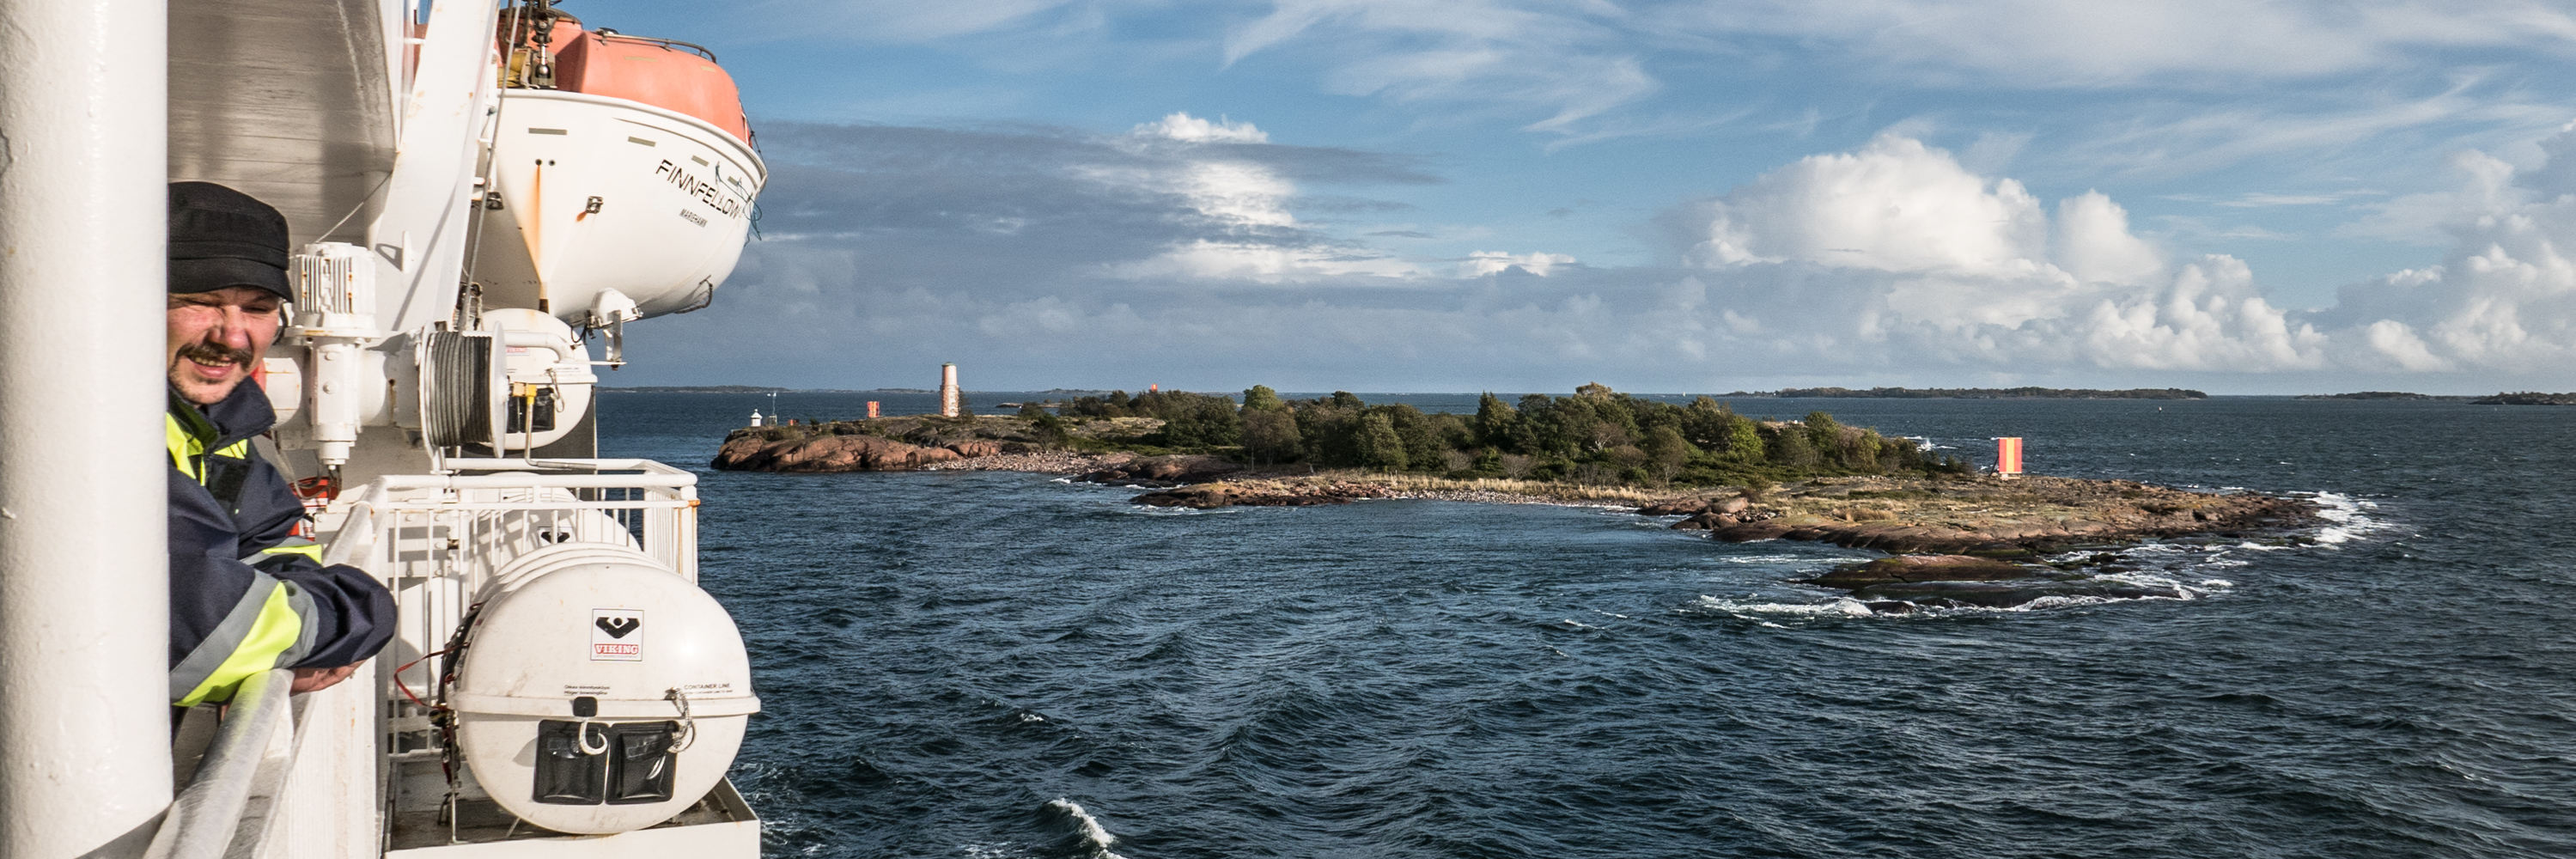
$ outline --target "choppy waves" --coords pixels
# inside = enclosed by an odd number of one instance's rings
[[[2522,436],[2479,423],[2446,437],[2464,461],[2509,463],[2467,476],[2392,447],[2426,420],[2405,406],[2335,404],[2314,421],[2288,406],[2169,402],[2161,413],[2105,403],[1884,406],[1958,410],[1954,427],[1911,412],[1868,419],[1881,428],[1973,439],[2001,413],[2034,441],[2034,468],[2275,491],[2318,487],[2323,520],[2302,532],[2127,547],[2112,576],[2177,597],[1870,615],[1866,605],[1790,581],[1874,553],[1779,541],[1731,546],[1590,509],[1407,501],[1187,515],[1133,513],[1120,492],[1015,474],[703,475],[703,583],[732,609],[751,645],[763,704],[734,775],[763,816],[770,856],[1073,859],[1275,856],[2145,856],[2576,856],[2576,782],[2565,777],[2576,728],[2563,668],[2576,659],[2576,588],[2563,535],[2530,524],[2576,521],[2564,475],[2576,473],[2576,415],[2477,411],[2477,421],[2525,420]]]

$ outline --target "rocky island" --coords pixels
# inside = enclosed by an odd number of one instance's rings
[[[1393,497],[1628,507],[1722,541],[1803,540],[1888,552],[1890,557],[1829,572],[1806,583],[1846,591],[1882,613],[1933,607],[2009,607],[2052,596],[2171,596],[2104,574],[2122,570],[2118,549],[2144,541],[2284,534],[2317,518],[2317,507],[2305,499],[2250,493],[2204,493],[2127,481],[1981,475],[1962,461],[1925,452],[1912,441],[1840,424],[1820,411],[1793,421],[1747,417],[1705,396],[1686,406],[1634,398],[1591,384],[1570,397],[1529,396],[1514,405],[1488,394],[1476,415],[1427,414],[1403,405],[1370,405],[1350,394],[1289,402],[1258,386],[1239,405],[1227,397],[1169,392],[1080,398],[1049,409],[1033,404],[1014,416],[911,416],[739,429],[728,435],[711,465],[717,469],[786,472],[970,469],[1038,471],[1145,490],[1134,503],[1165,507],[1304,506]]]

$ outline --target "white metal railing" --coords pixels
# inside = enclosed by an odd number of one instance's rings
[[[355,495],[325,561],[355,565],[384,579],[443,578],[460,579],[469,593],[481,586],[491,564],[563,540],[630,543],[694,583],[696,576],[696,475],[661,463],[642,459],[527,460],[523,459],[447,459],[452,474],[381,476]]]
[[[697,574],[696,474],[642,459],[448,459],[441,474],[381,476],[335,504],[336,520],[324,561],[362,568],[392,587],[398,612],[397,635],[382,656],[377,688],[385,706],[371,714],[370,753],[384,774],[378,807],[394,814],[390,826],[446,803],[451,823],[456,800],[479,796],[479,788],[439,769],[437,732],[432,721],[444,649],[492,579],[521,557],[564,543],[617,545],[635,549],[693,583]]]

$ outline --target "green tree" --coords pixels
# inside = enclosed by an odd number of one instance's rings
[[[1256,385],[1244,392],[1242,409],[1247,412],[1276,410],[1283,408],[1284,404],[1273,389],[1264,385]]]
[[[1757,423],[1749,418],[1730,413],[1727,422],[1725,455],[1738,461],[1750,463],[1762,460],[1765,456],[1764,443]]]
[[[1301,400],[1293,406],[1300,435],[1302,452],[1308,461],[1329,467],[1347,467],[1357,463],[1356,442],[1358,415],[1356,410],[1342,408],[1329,399]]]
[[[1174,447],[1199,448],[1233,446],[1241,441],[1242,422],[1234,403],[1225,397],[1178,392],[1148,394],[1151,399],[1144,404],[1166,422],[1162,432],[1167,444]]]
[[[1045,408],[1033,401],[1022,405],[1018,413],[1018,417],[1033,420],[1050,414]]]
[[[1641,447],[1647,458],[1649,467],[1661,482],[1668,484],[1697,451],[1681,434],[1675,427],[1663,425],[1650,430]]]
[[[1522,417],[1518,412],[1493,393],[1488,392],[1481,394],[1478,411],[1473,422],[1474,434],[1478,444],[1510,450],[1519,450],[1522,440],[1515,437]]]
[[[1807,471],[1814,469],[1818,463],[1818,453],[1807,432],[1801,427],[1785,426],[1772,433],[1766,434],[1764,441],[1769,458],[1773,462],[1796,470]]]
[[[1295,413],[1288,409],[1251,410],[1248,406],[1243,416],[1243,444],[1247,454],[1257,463],[1265,462],[1273,464],[1298,457],[1300,450],[1300,435]]]
[[[1842,446],[1843,427],[1824,411],[1813,411],[1807,415],[1803,422],[1807,441],[1819,456],[1828,459],[1839,459]]]
[[[1395,471],[1405,470],[1408,462],[1404,441],[1397,431],[1391,418],[1385,413],[1372,413],[1360,418],[1356,442],[1357,464],[1364,467]]]
[[[1717,451],[1729,448],[1732,412],[1728,407],[1703,394],[1679,412],[1679,428],[1685,439],[1702,448]]]

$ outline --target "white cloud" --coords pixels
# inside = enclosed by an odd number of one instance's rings
[[[2059,202],[2053,246],[2054,256],[2077,279],[2134,286],[2152,282],[2166,271],[2165,254],[2153,245],[2131,233],[2126,211],[2097,190]]]
[[[1265,239],[1270,235],[1299,229],[1297,218],[1286,208],[1297,187],[1271,166],[1224,148],[1198,147],[1182,152],[1176,161],[1078,168],[1103,183],[1173,194],[1183,203],[1185,217],[1247,236],[1244,241],[1202,237],[1176,246],[1154,258],[1113,264],[1109,270],[1118,276],[1134,279],[1177,277],[1203,279],[1236,278],[1272,282],[1355,275],[1400,276],[1416,273],[1415,266],[1382,252],[1313,243],[1284,243]],[[1186,144],[1267,144],[1267,135],[1249,122],[1209,121],[1176,111],[1157,122],[1137,125],[1130,133],[1130,139]]]
[[[2576,130],[2543,143],[2552,161],[2517,177],[2502,161],[2471,152],[2452,159],[2463,186],[2446,197],[2455,249],[2446,264],[2346,288],[2339,306],[2312,313],[2286,311],[2268,302],[2244,262],[2218,254],[2175,265],[2167,253],[2131,232],[2125,210],[2097,191],[2059,201],[2053,224],[2017,182],[1972,175],[1945,152],[1886,135],[1856,152],[1812,156],[1772,171],[1722,197],[1684,208],[1665,224],[1680,234],[1683,260],[1737,285],[1728,327],[1764,333],[1778,349],[1805,342],[1903,344],[1903,351],[2006,366],[2059,361],[2092,368],[2258,372],[2485,370],[2530,374],[2576,358],[2576,263],[2562,249],[2576,247],[2576,186],[2560,192],[2565,159],[2576,159]],[[1765,299],[1764,293],[1794,295],[1789,303]]]
[[[1154,123],[1138,124],[1131,133],[1140,136],[1149,136],[1184,142],[1268,143],[1268,135],[1249,122],[1233,122],[1222,117],[1214,122],[1189,115],[1185,112],[1175,112]]]
[[[2338,237],[2384,240],[2424,246],[2442,247],[2454,240],[2448,225],[2474,220],[2478,214],[2518,205],[2524,192],[2515,184],[2515,167],[2499,159],[2477,151],[2454,152],[2446,161],[2459,184],[2458,189],[2402,195],[2384,202],[2360,206],[2370,214],[2335,228]],[[2555,157],[2541,167],[2542,174],[2549,170],[2576,167],[2576,157],[2563,165]],[[2554,182],[2554,177],[2539,174],[2526,180]]]
[[[1500,273],[1516,267],[1530,274],[1545,277],[1554,267],[1577,264],[1577,259],[1570,255],[1541,252],[1519,255],[1496,251],[1474,251],[1459,265],[1458,276],[1464,278],[1480,277]]]
[[[1689,251],[1688,259],[1699,264],[1795,260],[1896,271],[1947,270],[1986,272],[2028,269],[2029,260],[2044,256],[2047,217],[2036,199],[2013,180],[1989,181],[1966,171],[1950,155],[1909,138],[1886,135],[1856,153],[1811,156],[1757,178],[1752,184],[1708,203],[1707,237]]]

